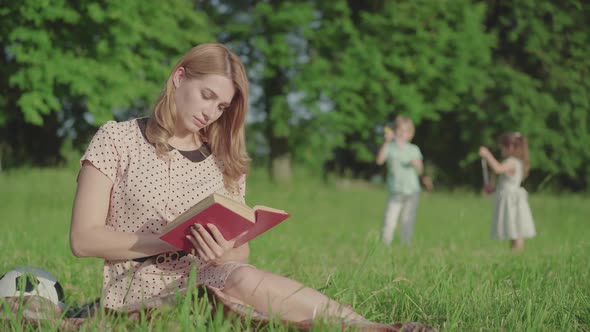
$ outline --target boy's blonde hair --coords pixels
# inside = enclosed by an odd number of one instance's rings
[[[397,130],[400,126],[405,125],[407,125],[410,130],[411,136],[411,138],[413,138],[415,133],[415,127],[413,121],[409,118],[405,116],[401,115],[397,115],[394,121],[394,130]]]

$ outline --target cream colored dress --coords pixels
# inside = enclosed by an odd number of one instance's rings
[[[495,239],[506,239],[529,238],[534,237],[536,233],[531,211],[528,202],[528,193],[521,185],[523,178],[523,164],[518,158],[510,157],[504,162],[513,164],[515,170],[513,174],[504,174],[500,176],[499,183],[496,190],[491,231],[491,237]]]
[[[234,197],[238,200],[244,202],[245,180],[240,182],[240,193],[229,193],[223,183],[223,162],[212,155],[200,160],[195,160],[177,150],[171,150],[168,160],[158,156],[154,147],[146,140],[141,122],[147,119],[136,119],[124,122],[108,122],[99,128],[80,161],[88,160],[113,182],[106,227],[113,231],[135,234],[159,234],[165,225],[200,200],[215,192]],[[166,297],[186,287],[192,268],[196,266],[196,283],[214,288],[222,295],[226,279],[233,270],[246,264],[235,262],[216,266],[208,265],[199,257],[188,255],[176,261],[160,263],[104,260],[102,305],[106,308],[123,311],[135,310],[146,304],[158,304]]]

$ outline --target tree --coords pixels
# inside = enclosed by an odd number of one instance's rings
[[[426,2],[398,1],[394,3],[370,2],[363,3],[343,1],[324,3],[320,10],[322,18],[310,41],[312,61],[307,68],[306,80],[309,84],[306,92],[312,104],[323,98],[328,100],[331,105],[331,111],[318,114],[318,126],[326,128],[316,134],[325,139],[327,130],[335,146],[353,156],[353,161],[372,164],[383,125],[396,114],[405,114],[414,119],[418,124],[424,121],[440,122],[451,113],[464,111],[465,100],[481,100],[492,82],[487,75],[494,38],[484,30],[485,7],[466,1]],[[431,137],[436,141],[440,137]]]
[[[299,127],[303,111],[292,101],[297,98],[298,90],[294,83],[306,61],[305,56],[306,41],[304,36],[313,17],[313,8],[311,2],[305,1],[296,2],[286,1],[230,1],[226,0],[214,5],[207,3],[201,4],[206,11],[212,13],[219,29],[218,39],[230,45],[242,58],[246,66],[253,87],[251,96],[254,115],[251,118],[250,129],[258,129],[263,136],[269,152],[268,165],[269,173],[274,180],[284,182],[290,181],[292,156],[295,148],[293,138]]]
[[[308,132],[307,139],[336,153],[331,162],[341,168],[353,167],[357,175],[369,169],[380,131],[380,124],[391,119],[392,114],[406,113],[418,123],[417,142],[451,185],[464,184],[478,180],[477,146],[481,144],[495,145],[495,138],[504,130],[520,131],[530,137],[530,149],[534,169],[528,183],[537,184],[554,177],[559,184],[576,190],[586,188],[590,182],[590,152],[585,147],[589,141],[590,72],[590,3],[573,0],[557,3],[553,1],[528,1],[510,2],[484,1],[474,2],[465,0],[430,2],[400,1],[394,3],[343,1],[320,2],[317,8],[322,16],[309,39],[311,64],[305,68],[305,94],[310,105],[327,104],[331,112],[316,112],[311,128],[320,129]]]
[[[590,151],[586,148],[590,140],[590,52],[590,6],[588,2],[572,0],[558,2],[554,1],[528,1],[504,2],[488,1],[487,27],[497,35],[498,43],[493,52],[493,69],[491,73],[494,80],[494,88],[489,90],[484,107],[498,111],[487,119],[496,132],[503,130],[519,130],[529,137],[533,171],[532,180],[538,183],[545,178],[553,177],[561,184],[575,190],[587,188],[590,183]],[[486,139],[491,143],[493,135],[488,131]]]
[[[194,45],[212,39],[204,13],[195,11],[192,2],[181,0],[168,1],[165,6],[157,2],[135,0],[108,2],[93,0],[71,1],[62,0],[44,1],[8,1],[0,10],[2,55],[0,66],[2,73],[0,85],[6,93],[0,101],[1,145],[11,151],[12,163],[55,164],[59,159],[59,153],[64,137],[68,132],[82,136],[80,142],[86,143],[85,130],[111,119],[117,114],[140,113],[150,107],[171,67],[178,57]]]

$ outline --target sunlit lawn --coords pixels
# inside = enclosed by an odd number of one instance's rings
[[[526,251],[516,254],[508,251],[508,243],[490,240],[488,236],[492,198],[468,193],[424,193],[421,197],[414,240],[410,247],[400,246],[398,239],[390,249],[377,242],[386,198],[385,191],[379,186],[341,181],[327,184],[299,175],[291,186],[278,186],[271,183],[258,171],[249,179],[247,200],[250,205],[262,204],[284,209],[292,214],[292,218],[252,243],[251,263],[262,269],[291,277],[322,291],[353,308],[368,318],[383,322],[404,321],[426,322],[442,330],[457,331],[568,331],[590,331],[590,198],[582,196],[552,196],[548,194],[531,194],[530,201],[538,233],[536,238],[526,243]],[[0,274],[17,266],[28,265],[40,267],[54,274],[63,285],[69,304],[78,305],[100,297],[102,262],[97,259],[77,259],[71,255],[68,245],[69,218],[75,187],[76,171],[65,169],[7,171],[0,176]],[[222,331],[243,330],[236,323],[192,313],[185,309],[161,314],[162,319],[135,325],[114,320],[110,324],[132,330],[169,328],[171,316],[178,329]],[[280,326],[269,326],[268,330],[285,330]],[[12,323],[4,326],[17,331],[17,326]],[[101,330],[100,326],[89,326],[90,330]]]

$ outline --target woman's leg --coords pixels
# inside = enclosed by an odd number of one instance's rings
[[[315,318],[319,316],[327,318],[342,318],[354,320],[364,320],[364,318],[349,308],[331,299],[319,292],[303,285],[291,279],[259,270],[253,267],[240,267],[233,271],[227,279],[224,292],[243,301],[258,311],[271,316],[275,315],[284,320],[297,322]]]

